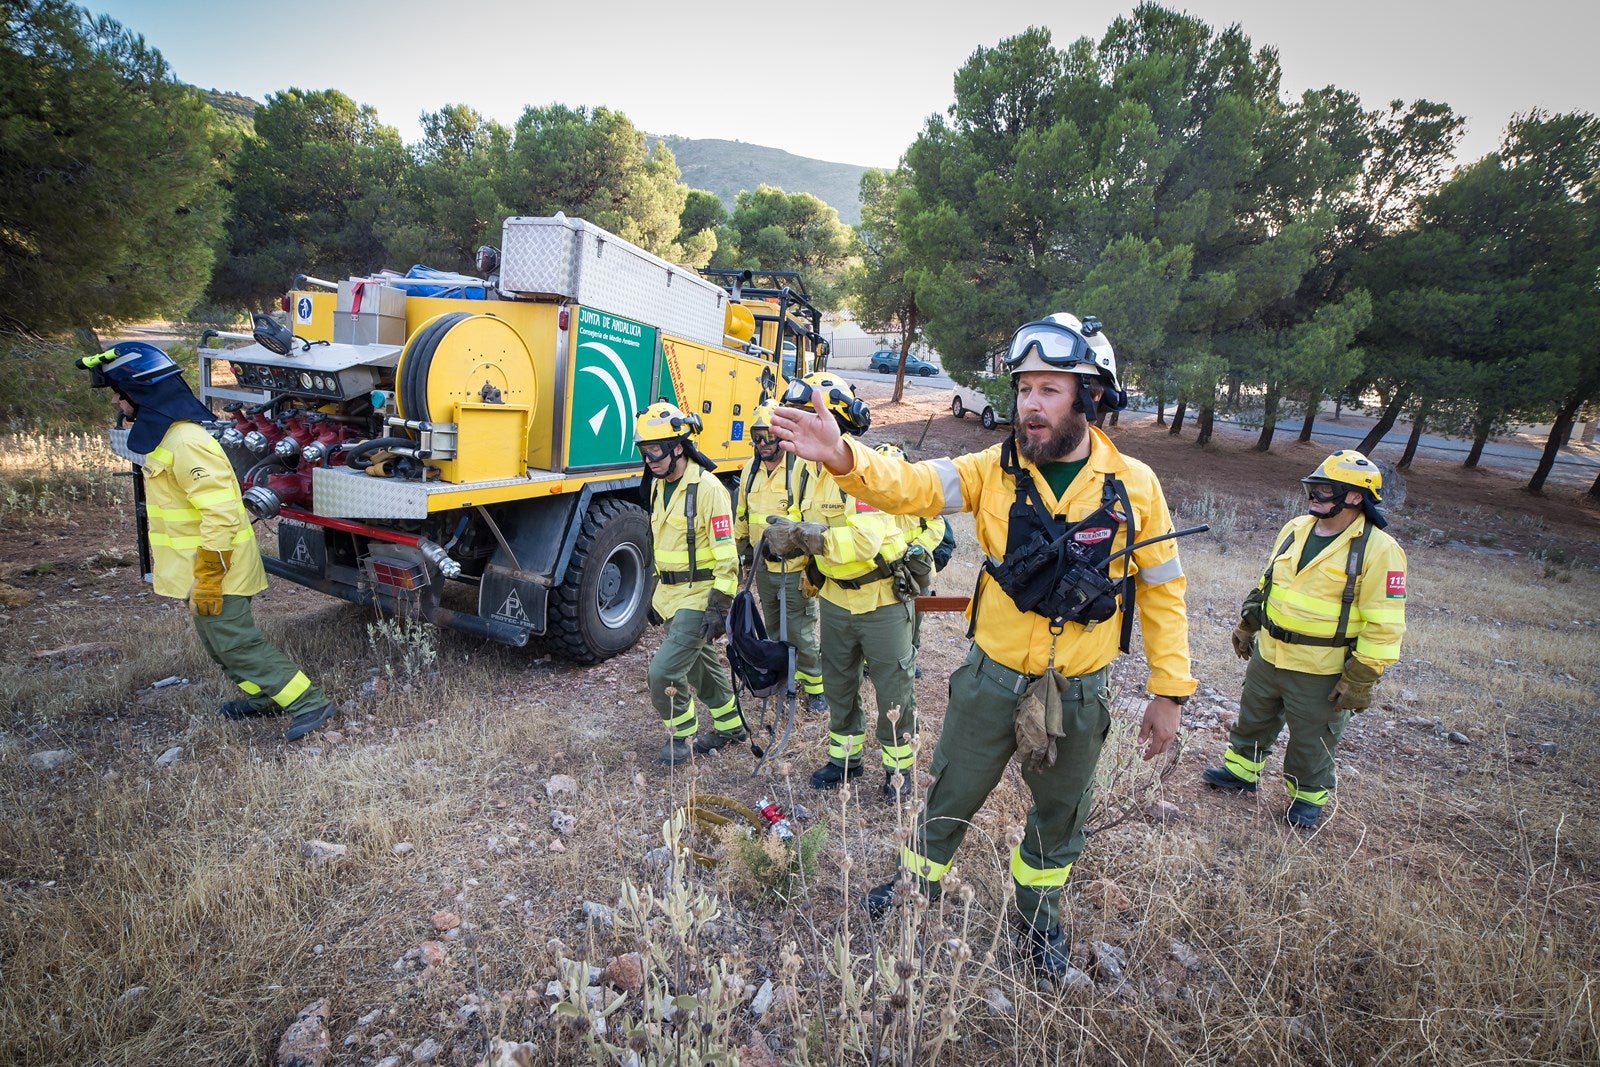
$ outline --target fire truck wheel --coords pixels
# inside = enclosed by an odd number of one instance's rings
[[[585,515],[563,583],[550,594],[547,639],[564,658],[580,663],[595,663],[624,652],[637,642],[646,623],[650,594],[650,529],[648,517],[639,506],[620,500],[605,498],[591,505]]]

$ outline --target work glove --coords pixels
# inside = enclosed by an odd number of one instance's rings
[[[749,539],[740,539],[737,543],[737,556],[741,572],[747,570],[754,564],[754,549]]]
[[[699,634],[700,640],[709,642],[718,640],[726,635],[726,618],[732,603],[732,596],[718,590],[712,590],[708,596],[708,602],[703,614]]]
[[[1371,706],[1373,688],[1381,675],[1381,671],[1353,658],[1347,662],[1339,679],[1328,698],[1337,711],[1350,710],[1359,712]]]
[[[216,616],[221,614],[223,606],[223,581],[231,560],[231,550],[214,550],[202,548],[196,551],[193,568],[194,582],[190,592],[189,601],[192,613],[201,616]]]
[[[1025,769],[1036,770],[1053,766],[1057,757],[1056,739],[1064,735],[1063,714],[1063,694],[1069,687],[1069,679],[1052,667],[1027,688],[1017,706],[1014,723],[1016,758]]]
[[[1248,660],[1251,656],[1255,642],[1255,633],[1261,629],[1264,622],[1264,612],[1261,590],[1257,587],[1247,595],[1241,607],[1241,621],[1230,636],[1235,653],[1239,658]]]
[[[777,560],[790,559],[802,556],[815,556],[825,553],[827,527],[820,523],[805,522],[797,523],[784,517],[774,517],[765,530],[762,539],[762,551],[766,558]]]

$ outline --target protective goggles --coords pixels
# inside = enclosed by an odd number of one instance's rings
[[[1342,499],[1349,488],[1326,482],[1304,482],[1310,501],[1318,503],[1331,503]]]
[[[1004,362],[1007,370],[1014,370],[1027,360],[1030,352],[1036,354],[1041,361],[1052,368],[1071,370],[1082,367],[1084,373],[1099,376],[1101,368],[1095,363],[1088,341],[1078,333],[1063,325],[1048,321],[1026,323],[1015,332]]]
[[[646,462],[653,464],[662,462],[671,455],[677,443],[675,440],[659,444],[641,443],[637,446],[641,455]]]
[[[825,409],[834,415],[844,431],[858,436],[866,432],[870,425],[870,410],[864,402],[837,388],[830,388],[823,395]],[[795,408],[814,409],[814,396],[820,391],[801,378],[789,381],[779,401],[780,406]]]

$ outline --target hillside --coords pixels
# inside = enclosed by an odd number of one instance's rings
[[[753,190],[762,183],[778,186],[788,192],[809,192],[834,207],[845,224],[855,225],[860,222],[859,183],[866,166],[829,162],[800,156],[778,149],[737,141],[650,136],[650,141],[663,140],[675,155],[685,184],[715,193],[731,211],[738,191]]]

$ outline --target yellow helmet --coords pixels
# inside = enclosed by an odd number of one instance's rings
[[[883,442],[876,446],[874,450],[878,453],[889,458],[907,459],[905,451],[900,446],[890,442]]]
[[[635,423],[635,445],[684,439],[701,431],[703,423],[697,414],[686,413],[672,403],[662,399],[652,404],[637,416]]]
[[[819,392],[824,400],[824,409],[833,414],[842,432],[857,436],[864,434],[870,427],[870,410],[865,402],[857,398],[849,382],[826,371],[817,371],[803,378],[790,380],[780,400],[780,406],[813,409],[813,396]]]
[[[772,423],[772,416],[778,406],[776,400],[768,400],[763,402],[758,406],[751,419],[749,427],[752,430],[760,429],[765,430],[770,430]]]
[[[1382,473],[1376,464],[1358,451],[1351,449],[1344,449],[1335,452],[1320,464],[1313,474],[1301,480],[1303,484],[1334,484],[1345,485],[1361,491],[1372,503],[1381,503]]]

